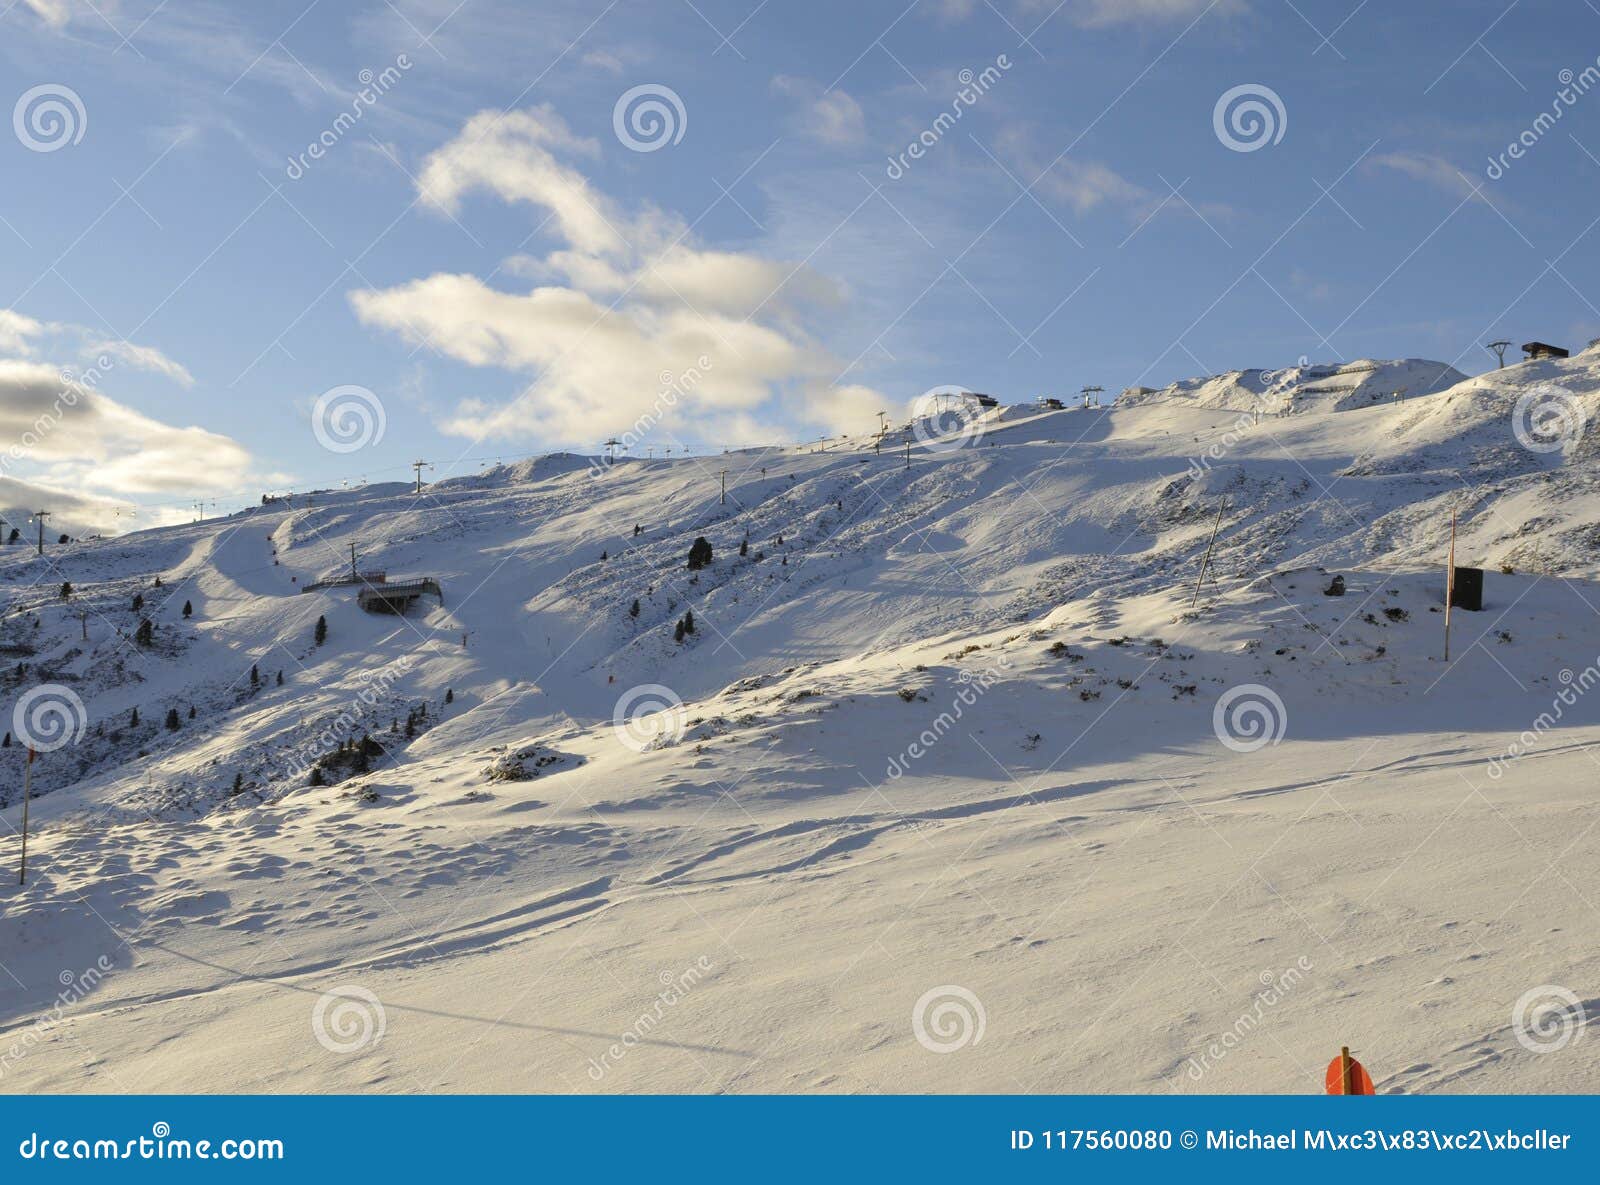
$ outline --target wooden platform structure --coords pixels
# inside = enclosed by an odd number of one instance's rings
[[[362,588],[358,595],[358,605],[368,612],[402,615],[421,597],[431,595],[437,598],[442,607],[443,601],[441,586],[434,578],[423,577],[411,580],[383,583]]]
[[[386,583],[387,576],[384,570],[369,570],[326,578],[303,586],[300,592],[309,593],[331,588],[364,585],[381,585]]]

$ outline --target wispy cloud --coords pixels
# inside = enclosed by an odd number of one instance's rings
[[[550,281],[525,292],[500,291],[472,274],[438,273],[390,288],[357,290],[349,295],[358,318],[471,365],[536,375],[519,398],[503,404],[465,400],[441,426],[463,436],[543,437],[568,443],[592,443],[602,433],[622,431],[649,411],[673,376],[692,370],[700,376],[667,416],[668,430],[692,439],[730,441],[770,437],[773,415],[831,427],[841,422],[859,423],[875,392],[829,385],[841,364],[800,328],[803,310],[838,303],[837,286],[803,265],[702,246],[679,217],[648,204],[628,208],[601,191],[569,162],[598,155],[598,144],[575,135],[551,108],[541,107],[511,113],[483,112],[469,120],[457,137],[426,158],[418,186],[424,203],[455,214],[475,190],[547,211],[546,232],[562,245],[545,256],[517,256],[514,272]]]
[[[865,115],[858,101],[841,88],[825,91],[821,84],[809,79],[780,75],[772,80],[772,90],[798,102],[797,124],[803,134],[816,141],[833,146],[850,147],[863,143],[866,137]]]
[[[1472,196],[1476,200],[1483,200],[1473,183],[1462,170],[1443,157],[1428,153],[1397,151],[1372,156],[1367,163],[1368,169],[1388,169],[1462,197]]]

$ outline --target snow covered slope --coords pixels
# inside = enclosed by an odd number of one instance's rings
[[[1448,364],[1419,359],[1380,361],[1364,359],[1346,363],[1310,364],[1303,359],[1299,365],[1276,370],[1246,370],[1181,381],[1160,390],[1130,390],[1117,401],[1129,406],[1154,402],[1169,402],[1204,408],[1280,414],[1338,411],[1369,406],[1377,402],[1436,393],[1464,381],[1466,377]]]
[[[1586,354],[1423,388],[1436,363],[1379,363],[1320,400],[1297,369],[1292,415],[1240,416],[1254,371],[1096,410],[998,409],[958,441],[909,425],[886,436],[673,460],[550,458],[426,487],[371,487],[66,549],[0,551],[7,706],[45,684],[83,733],[35,764],[28,884],[0,886],[0,1078],[10,1090],[1312,1090],[1339,1044],[1356,1046],[1384,1090],[1593,1090],[1600,1081],[1579,1034],[1548,1023],[1598,1006],[1600,920],[1589,889],[1600,848],[1588,745],[1600,737],[1599,511],[1587,425],[1600,415],[1600,359]],[[406,617],[364,613],[351,586],[302,589],[350,570],[440,582]],[[1458,562],[1486,567],[1484,611],[1455,613],[1451,663],[1443,662],[1441,567],[1456,513]],[[0,748],[6,831],[20,827],[21,746]],[[685,567],[696,536],[713,544],[709,566]]]

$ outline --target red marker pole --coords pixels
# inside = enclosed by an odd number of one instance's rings
[[[19,870],[19,885],[25,884],[26,854],[29,820],[29,804],[31,796],[31,768],[36,754],[30,745],[25,767],[24,790],[24,800],[22,816],[22,839],[21,858]]]

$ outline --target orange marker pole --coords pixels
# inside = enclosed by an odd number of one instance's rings
[[[1340,1059],[1341,1063],[1341,1094],[1346,1095],[1354,1094],[1352,1075],[1352,1060],[1348,1046],[1341,1047]]]

